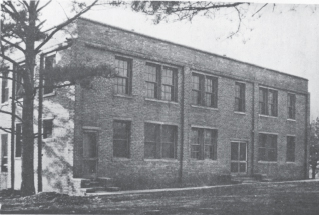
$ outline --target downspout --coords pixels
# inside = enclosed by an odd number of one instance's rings
[[[43,101],[43,68],[44,56],[42,53],[40,56],[40,63],[39,76],[39,80],[38,103],[38,192],[42,192],[42,121]]]
[[[179,177],[179,184],[182,185],[183,181],[183,160],[184,142],[184,119],[185,113],[184,104],[185,98],[184,100],[185,92],[185,70],[183,67],[181,74],[182,72],[182,83],[181,100],[181,139],[180,156],[180,160]]]
[[[252,94],[253,92],[252,101],[252,131],[251,135],[252,133],[251,150],[251,176],[253,176],[254,172],[254,151],[255,135],[255,82],[252,83],[253,87],[253,91]]]
[[[310,113],[309,109],[310,99],[310,93],[306,94],[306,104],[305,117],[305,153],[304,172],[304,178],[307,179],[309,178],[308,161],[308,133],[309,123],[308,121],[310,117],[308,116]]]
[[[16,108],[15,101],[16,97],[15,96],[16,86],[16,82],[15,80],[16,76],[15,72],[19,69],[17,67],[12,73],[12,100],[11,107],[12,111],[11,120],[11,188],[13,193],[14,191],[15,173],[15,163],[14,156],[15,130],[15,118]]]

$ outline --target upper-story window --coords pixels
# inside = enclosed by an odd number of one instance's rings
[[[240,83],[236,82],[235,85],[235,111],[241,112],[245,112],[245,85],[244,83]]]
[[[146,64],[146,80],[145,78],[146,86],[146,97],[160,99],[170,101],[177,101],[177,70],[175,69],[164,66],[162,67],[158,65],[150,64]]]
[[[278,91],[270,89],[264,88],[259,88],[259,114],[274,116],[278,116]]]
[[[114,93],[117,94],[124,94],[129,95],[131,92],[131,81],[132,73],[131,64],[131,60],[123,58],[117,57],[115,59],[116,74],[114,86]]]
[[[2,75],[3,76],[2,79],[2,83],[1,98],[1,103],[4,103],[8,101],[9,97],[9,90],[8,81],[7,76],[8,78],[8,72],[3,72]]]
[[[295,119],[295,111],[296,95],[294,94],[288,93],[288,99],[287,97],[288,101],[287,103],[288,107],[288,118],[291,119]]]
[[[16,78],[16,99],[19,99],[23,97],[24,92],[23,83],[22,74],[24,71],[24,66],[26,65],[20,65],[19,67],[15,68],[15,71],[17,71]]]
[[[43,83],[44,89],[44,95],[46,94],[50,94],[54,92],[54,89],[52,81],[49,77],[45,76],[44,79],[44,85]],[[56,62],[56,55],[53,55],[45,57],[45,69],[48,70],[52,69],[55,66]]]
[[[192,75],[192,87],[193,85],[192,92],[192,102],[193,104],[205,106],[210,107],[217,108],[217,99],[218,83],[218,79],[215,77],[208,76],[200,74],[194,73]]]

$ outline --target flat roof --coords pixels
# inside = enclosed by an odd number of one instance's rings
[[[149,36],[141,33],[139,33],[115,26],[111,25],[101,22],[87,18],[81,17],[78,18],[87,21],[104,26],[112,28],[126,32],[144,37],[156,40],[167,43],[182,47],[196,51],[201,52],[206,54],[215,56],[233,61],[246,64],[249,65],[270,71],[284,75],[289,76],[296,78],[301,79],[308,81],[308,79],[298,76],[282,72],[264,67],[254,64],[248,62],[240,61],[239,60],[224,56],[213,53],[199,49],[195,48],[190,46],[184,45],[166,40],[154,37]]]

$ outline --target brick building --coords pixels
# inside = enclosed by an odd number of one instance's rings
[[[214,185],[220,175],[251,175],[264,174],[273,179],[301,179],[307,177],[307,130],[309,122],[309,105],[308,80],[302,78],[166,41],[111,26],[81,17],[76,24],[77,37],[71,46],[54,46],[43,51],[46,67],[81,62],[91,65],[107,64],[117,69],[117,77],[109,79],[101,78],[94,78],[91,83],[92,90],[76,85],[72,87],[45,91],[44,102],[45,107],[43,123],[44,140],[43,147],[44,190],[57,190],[70,193],[79,187],[79,179],[109,177],[122,189],[154,188],[178,186],[181,174],[184,185]],[[10,187],[10,136],[0,131],[2,144],[1,153],[1,188]],[[11,82],[2,80],[2,94],[1,109],[10,109]],[[15,178],[16,188],[21,182],[20,176],[21,164],[16,156],[15,161]],[[1,115],[1,125],[7,124],[10,128],[10,116]],[[15,156],[19,151],[19,138],[15,138]],[[19,131],[19,122],[15,126]]]

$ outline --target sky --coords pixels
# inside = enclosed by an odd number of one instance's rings
[[[290,4],[280,4],[276,3],[275,11],[270,3],[258,13],[252,17],[253,14],[265,4],[257,4],[250,8],[249,15],[241,25],[241,29],[239,33],[231,38],[227,38],[231,32],[237,29],[238,17],[236,11],[227,11],[226,14],[220,14],[215,18],[211,18],[200,16],[196,17],[191,21],[164,22],[154,25],[152,18],[136,12],[132,12],[130,8],[117,7],[111,8],[95,8],[83,16],[85,17],[118,27],[166,40],[214,53],[275,70],[309,79],[309,91],[311,95],[311,121],[319,116],[319,4],[317,11],[313,12],[314,5],[302,5],[297,7],[296,10],[291,10],[294,6]],[[51,3],[50,7],[43,11],[43,15],[48,17],[47,26],[55,25],[66,19],[66,14],[70,11],[69,2],[58,0]]]

